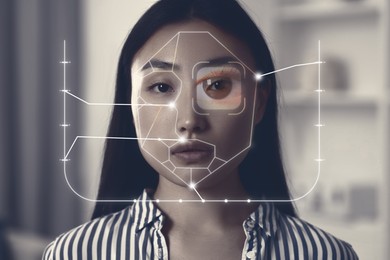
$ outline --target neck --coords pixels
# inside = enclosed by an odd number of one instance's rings
[[[240,199],[247,200],[249,196],[242,185],[239,178],[238,170],[226,175],[223,181],[213,185],[196,187],[196,191],[186,186],[182,186],[174,183],[161,176],[159,182],[158,186],[154,195],[154,199],[167,200],[177,200],[182,199],[183,203],[177,202],[163,202],[159,203],[159,207],[167,216],[171,225],[181,227],[188,227],[193,225],[198,230],[206,230],[211,226],[216,227],[221,226],[226,228],[226,226],[241,225],[244,220],[256,209],[258,205],[254,203],[243,203],[207,202],[209,200]],[[184,202],[187,200],[198,201],[196,202]],[[203,198],[206,202],[201,202]]]

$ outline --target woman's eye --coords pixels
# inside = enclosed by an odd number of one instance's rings
[[[161,93],[173,92],[173,88],[169,85],[164,83],[158,83],[153,85],[149,88],[154,92]]]
[[[203,88],[205,93],[210,97],[214,99],[222,99],[228,96],[230,93],[232,89],[232,84],[231,80],[227,79],[221,79],[213,81],[209,79],[205,82],[204,83]]]

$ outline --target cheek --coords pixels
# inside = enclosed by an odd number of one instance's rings
[[[174,139],[170,135],[172,127],[169,126],[171,122],[167,122],[166,112],[166,108],[160,107],[143,107],[136,111],[138,120],[136,124],[137,128],[137,132],[138,142],[139,146],[144,157],[151,165],[157,164],[161,164],[169,159],[169,152],[168,147],[173,142],[165,139]]]
[[[158,138],[159,131],[161,126],[161,112],[162,108],[160,107],[148,107],[144,106],[146,107],[140,107],[137,112],[138,116],[137,117],[138,132],[140,136],[140,137],[144,138],[149,137],[154,137]]]
[[[238,116],[232,116],[228,115],[217,117],[213,120],[214,129],[213,134],[216,147],[217,155],[220,158],[224,160],[228,160],[234,157],[250,147],[251,143],[252,127],[253,118],[251,113],[244,113]]]
[[[158,143],[160,138],[165,144],[170,145],[177,141],[177,136],[175,133],[175,127],[176,115],[175,111],[167,107],[151,106],[142,106],[134,113],[138,114],[136,115],[137,121],[135,122],[137,131],[137,137],[144,139],[152,139],[147,141]]]

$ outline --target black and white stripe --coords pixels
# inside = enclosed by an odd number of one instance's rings
[[[46,247],[42,260],[116,260],[169,259],[168,250],[162,230],[164,216],[145,191],[136,203],[122,211],[93,220],[70,231],[60,236]],[[262,203],[243,223],[244,231],[247,238],[243,249],[242,258],[246,260],[255,259],[268,259],[283,260],[287,259],[318,260],[330,259],[335,260],[354,260],[358,258],[351,246],[345,242],[300,219],[281,214],[271,203]]]

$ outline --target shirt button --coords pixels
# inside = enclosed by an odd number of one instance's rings
[[[255,252],[256,251],[250,251],[246,253],[246,257],[250,259],[254,259],[256,255]]]
[[[163,252],[162,248],[159,248],[158,251],[158,257],[159,259],[163,259]]]
[[[252,229],[254,228],[255,224],[253,220],[251,219],[247,221],[247,226]]]

